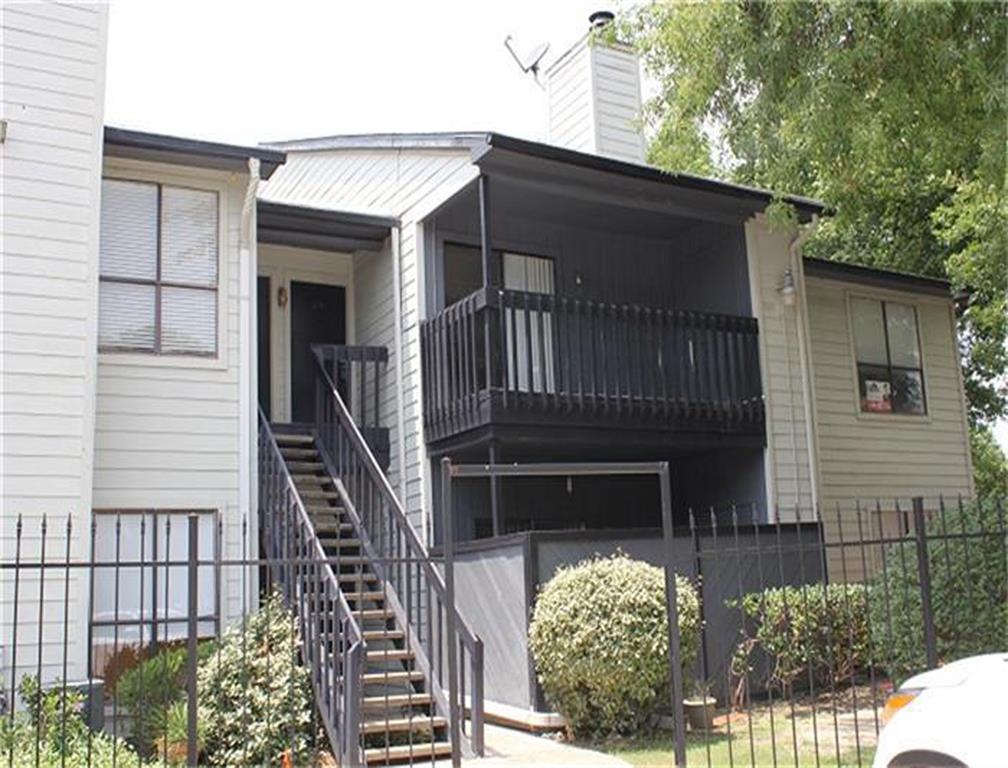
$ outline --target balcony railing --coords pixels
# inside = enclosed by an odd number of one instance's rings
[[[421,324],[426,435],[431,442],[489,423],[603,424],[651,429],[697,429],[738,432],[762,432],[763,410],[757,343],[757,323],[754,318],[619,304],[512,290],[480,289]]]

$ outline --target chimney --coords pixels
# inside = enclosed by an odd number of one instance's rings
[[[589,30],[578,42],[552,64],[545,73],[548,105],[548,139],[550,143],[572,149],[637,163],[645,162],[645,144],[640,125],[641,107],[640,66],[637,54],[631,47],[617,42],[611,43],[602,40],[604,30],[613,23],[614,15],[608,11],[597,11],[589,17]]]

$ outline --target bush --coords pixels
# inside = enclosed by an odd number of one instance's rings
[[[788,586],[747,594],[740,600],[727,601],[730,607],[740,607],[743,615],[743,640],[737,647],[731,669],[737,677],[753,671],[753,653],[764,652],[770,662],[767,683],[786,692],[807,681],[810,671],[814,684],[842,684],[853,673],[869,664],[870,641],[865,590],[862,585],[819,584],[800,587]]]
[[[529,643],[536,662],[540,682],[551,705],[566,718],[569,730],[578,736],[637,732],[650,723],[658,707],[668,700],[668,633],[663,570],[618,554],[610,558],[597,557],[560,570],[539,592],[530,627]],[[676,576],[683,670],[691,669],[696,657],[700,632],[699,603],[695,588],[684,578]]]
[[[19,688],[20,697],[26,708],[15,715],[12,722],[6,714],[0,719],[0,754],[5,763],[11,758],[14,768],[103,768],[116,765],[136,765],[139,761],[138,756],[125,741],[101,732],[90,730],[82,715],[84,697],[79,691],[58,689],[40,692],[36,678],[25,676]],[[39,751],[39,760],[35,760],[36,745]]]
[[[978,504],[950,505],[944,516],[936,514],[929,518],[925,527],[928,537],[928,559],[931,582],[931,599],[939,664],[944,664],[966,656],[1004,650],[1008,644],[1008,570],[1006,566],[1003,512],[993,503]],[[885,569],[879,569],[872,582],[870,614],[871,629],[876,647],[886,649],[877,654],[891,676],[898,682],[927,667],[916,544],[911,540],[888,545],[885,550]],[[961,537],[964,531],[971,535],[969,539]]]
[[[130,740],[140,752],[146,755],[154,751],[156,744],[164,739],[169,711],[185,698],[185,675],[187,659],[187,648],[183,645],[164,645],[159,652],[121,674],[116,684],[115,693],[119,704],[130,716]],[[216,647],[214,641],[205,641],[198,645],[198,659],[202,661],[213,654]]]
[[[198,674],[199,715],[202,722],[204,760],[210,765],[277,765],[288,750],[295,765],[307,762],[309,745],[312,741],[312,703],[308,670],[300,664],[298,631],[278,593],[274,593],[245,623],[231,628],[224,635],[217,654],[201,663]]]

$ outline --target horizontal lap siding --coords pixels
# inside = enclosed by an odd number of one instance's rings
[[[21,561],[38,562],[42,546],[40,528],[43,515],[49,519],[45,550],[48,560],[65,558],[67,517],[72,521],[70,558],[86,559],[91,486],[91,467],[94,408],[94,341],[97,293],[95,279],[107,13],[101,6],[5,3],[0,8],[3,51],[0,96],[0,116],[7,121],[7,138],[0,147],[0,496],[0,548],[5,563],[14,560],[17,516],[24,516]],[[43,600],[44,642],[37,644],[39,571],[23,571],[19,591],[20,615],[16,634],[12,637],[13,574],[0,574],[0,676],[9,683],[16,636],[18,672],[34,671],[40,647],[43,679],[62,675],[65,577],[53,570],[46,573]],[[85,673],[86,581],[74,574],[69,581],[67,674],[77,678]]]
[[[401,224],[401,312],[404,348],[402,377],[406,447],[404,504],[416,529],[424,528],[424,468],[426,453],[423,439],[420,386],[419,327],[419,292],[417,224],[429,213],[434,201],[444,199],[472,179],[475,174],[467,150],[401,149],[289,151],[287,161],[263,188],[264,199],[334,209],[399,216]],[[400,490],[400,463],[395,370],[400,363],[394,337],[394,290],[391,250],[386,249],[379,253],[358,254],[354,259],[356,343],[386,346],[390,355],[382,395],[382,424],[390,429],[391,449],[390,477],[394,489]]]
[[[807,278],[810,343],[814,379],[819,469],[819,490],[827,536],[833,541],[852,541],[859,535],[857,507],[874,510],[879,502],[887,531],[897,531],[896,500],[905,511],[913,496],[924,496],[927,509],[936,508],[940,495],[948,498],[973,493],[965,413],[965,403],[961,384],[951,301],[910,293],[886,291],[816,278]],[[917,310],[928,413],[926,417],[860,414],[848,304],[850,294],[912,304]],[[849,576],[860,575],[860,553],[849,548],[845,566]],[[835,549],[830,562],[835,574],[841,563]],[[863,531],[865,535],[878,535],[877,523],[872,515],[872,529]],[[862,530],[870,523],[866,512],[861,519]],[[869,570],[876,560],[869,559]]]
[[[107,159],[105,175],[215,190],[220,194],[219,280],[218,359],[107,353],[98,355],[93,504],[94,509],[213,509],[219,513],[222,529],[222,554],[228,558],[242,555],[242,511],[239,506],[240,384],[239,333],[239,284],[240,266],[239,233],[241,212],[248,176],[162,165]],[[236,617],[241,606],[241,569],[233,568],[222,574],[222,608],[226,622]],[[184,535],[184,522],[172,531],[172,537]]]

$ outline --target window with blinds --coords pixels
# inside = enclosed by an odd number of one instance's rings
[[[105,351],[126,351],[168,355],[216,356],[217,348],[218,238],[218,197],[216,192],[144,182],[104,179],[102,189],[99,272],[99,348]]]

